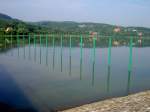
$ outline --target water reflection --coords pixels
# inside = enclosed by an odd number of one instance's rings
[[[110,93],[110,80],[111,72],[111,68],[112,67],[108,66],[108,70],[107,79],[107,93]]]
[[[130,94],[131,80],[131,71],[128,71],[128,75],[127,86],[127,94]]]
[[[80,46],[76,47],[77,48],[72,48],[74,43],[73,38],[70,37],[70,42],[69,46],[65,47],[66,43],[66,38],[61,37],[59,40],[53,35],[52,39],[47,36],[38,36],[34,35],[33,38],[28,36],[28,45],[22,38],[18,36],[17,43],[17,48],[13,50],[14,57],[18,55],[21,59],[19,61],[23,62],[23,57],[29,56],[28,61],[21,64],[15,64],[16,70],[11,73],[22,74],[20,75],[16,75],[16,80],[18,79],[21,84],[28,84],[33,90],[36,94],[36,98],[38,97],[42,99],[41,102],[43,102],[51,107],[57,107],[58,105],[65,104],[65,101],[73,103],[68,105],[77,104],[73,102],[81,103],[79,101],[94,101],[98,99],[102,99],[106,96],[109,97],[110,95],[117,96],[124,94],[128,94],[132,92],[134,87],[133,84],[131,90],[132,56],[132,42],[130,39],[130,46],[128,47],[112,48],[112,42],[111,37],[108,41],[108,49],[97,48],[97,41],[94,37],[92,39],[90,48],[83,48],[83,42],[82,35],[77,42],[80,42]],[[26,66],[26,68],[31,67],[31,69],[29,69],[30,73],[28,74],[24,71],[18,70],[21,66]],[[123,58],[121,65],[117,58],[119,56]],[[52,65],[50,67],[54,69],[59,70],[54,72],[49,69],[48,65]],[[126,55],[118,53],[121,51],[125,51],[125,48],[127,52]],[[9,63],[11,59],[7,61],[6,57],[6,61],[9,67],[13,65]],[[57,53],[60,60],[56,61]],[[55,48],[58,44],[58,54]],[[31,59],[34,59],[34,63],[30,63]],[[116,52],[111,56],[111,51]],[[88,57],[86,57],[91,55],[92,59]],[[46,66],[40,66],[41,63]],[[101,56],[101,59],[97,58],[97,57]],[[120,85],[119,81],[123,81]],[[85,54],[83,56],[83,49]],[[52,40],[52,46],[50,44]],[[23,48],[21,46],[23,42]],[[39,62],[39,57],[40,58],[40,65]],[[128,68],[128,74],[126,73]],[[139,78],[143,79],[143,76]],[[55,94],[57,93],[63,93],[61,94]],[[115,73],[117,70],[118,74]],[[69,74],[70,78],[66,73]],[[84,94],[88,93],[87,96]],[[85,59],[87,61],[82,61]],[[34,64],[37,62],[39,64]],[[101,63],[98,61],[101,60]],[[10,53],[11,51],[7,52]],[[107,69],[107,71],[104,70]]]

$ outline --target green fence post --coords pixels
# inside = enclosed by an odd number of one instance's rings
[[[131,78],[132,66],[132,60],[133,50],[132,52],[133,44],[133,38],[131,36],[130,41],[130,45],[129,49],[130,49],[129,59],[128,72],[128,76],[127,89],[127,95],[130,91],[131,82]]]
[[[108,65],[110,68],[111,64],[111,52],[112,42],[112,38],[110,36],[109,40],[109,44],[108,53]]]
[[[70,34],[70,43],[69,56],[69,66],[70,64],[69,69],[69,74],[71,77],[71,56],[72,44],[72,38]]]
[[[28,39],[29,43],[29,59],[30,61],[31,55],[30,53],[31,53],[30,49],[31,45],[30,47],[31,41],[31,35],[29,33],[29,41]]]
[[[18,53],[18,58],[19,56],[19,50],[20,44],[19,35],[17,35],[17,41]]]
[[[48,35],[46,33],[46,64],[48,67]]]
[[[82,55],[83,49],[82,51],[83,47],[83,38],[81,34],[80,39],[80,80],[82,80]]]
[[[11,35],[11,56],[13,56],[13,41],[12,32]]]
[[[61,73],[62,71],[62,56],[63,44],[63,36],[61,34]]]
[[[7,47],[7,42],[6,44],[7,40],[6,35],[4,35],[5,39],[5,51]]]
[[[36,35],[34,33],[34,60],[36,63]]]
[[[42,41],[42,37],[40,33],[40,65],[41,63],[41,51]]]
[[[55,35],[53,33],[53,70],[54,72],[55,64]]]
[[[94,37],[93,40],[93,61],[92,74],[92,86],[94,86],[94,82],[95,78],[94,79],[95,75],[95,54],[96,42],[96,37]]]
[[[130,46],[129,50],[130,48],[129,60],[128,71],[130,71],[131,73],[132,69],[132,50],[133,38],[131,36],[130,41]]]
[[[25,37],[23,33],[23,42],[24,54],[24,60],[25,58]]]

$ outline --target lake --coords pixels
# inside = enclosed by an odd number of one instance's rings
[[[137,47],[133,46],[133,48],[126,46],[112,46],[111,48],[105,47],[97,47],[96,45],[92,47],[78,46],[74,46],[70,48],[70,46],[65,46],[61,43],[55,46],[36,44],[31,43],[30,45],[26,44],[18,46],[9,47],[6,49],[1,51],[0,56],[0,104],[11,108],[31,111],[53,111],[66,109],[84,104],[102,100],[114,97],[123,96],[133,93],[150,89],[150,64],[149,60],[150,54],[150,47]]]

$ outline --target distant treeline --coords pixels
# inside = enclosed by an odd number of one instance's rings
[[[20,34],[27,34],[25,35],[32,34],[45,34],[49,33],[51,34],[55,33],[60,34],[64,33],[67,34],[89,34],[92,32],[94,32],[99,35],[103,35],[107,36],[111,35],[124,36],[137,36],[139,32],[142,32],[143,36],[150,36],[150,28],[138,27],[126,27],[111,25],[107,24],[95,23],[79,23],[70,21],[60,22],[49,21],[37,22],[24,22],[20,20],[9,17],[10,16],[0,14],[0,34],[11,34],[15,35]],[[115,28],[119,28],[120,30],[119,32],[115,33],[114,30]]]

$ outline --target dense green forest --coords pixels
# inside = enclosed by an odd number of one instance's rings
[[[0,34],[29,34],[36,33],[36,34],[40,33],[44,34],[49,33],[57,33],[62,34],[60,33],[71,34],[90,34],[90,32],[95,32],[100,35],[117,35],[121,36],[128,35],[132,35],[137,36],[139,32],[143,32],[141,33],[145,36],[149,36],[150,34],[150,28],[138,27],[125,27],[112,25],[99,23],[81,23],[70,21],[58,22],[54,21],[50,21],[32,22],[26,22],[16,19],[13,18],[4,14],[1,14],[0,12]],[[115,33],[113,29],[117,27],[121,30],[117,33]]]

